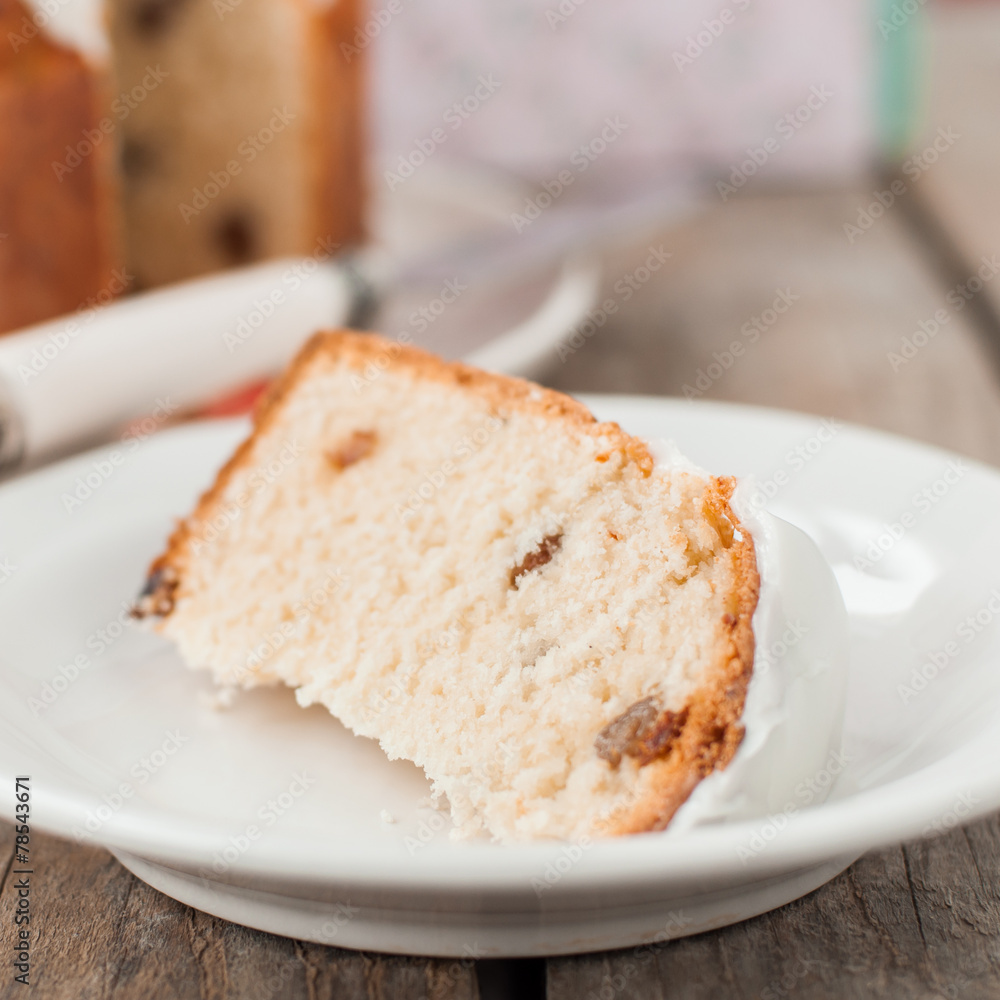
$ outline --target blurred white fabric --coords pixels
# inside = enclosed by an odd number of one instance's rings
[[[462,3],[451,0],[373,0],[367,21],[344,52],[349,59],[364,50],[373,62],[376,109],[375,136],[378,168],[395,174],[403,161],[419,166],[423,158],[459,156],[505,167],[541,183],[567,169],[601,186],[643,183],[679,161],[726,177],[747,158],[747,150],[762,149],[767,156],[752,171],[777,176],[829,177],[855,171],[871,159],[876,141],[875,8],[858,0],[822,0],[807,5],[788,0],[693,0],[677,7],[654,0],[620,0],[615,4],[593,0],[484,0]],[[599,140],[609,120],[625,127],[603,150]]]

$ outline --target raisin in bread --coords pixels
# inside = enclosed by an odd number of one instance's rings
[[[489,374],[371,336],[340,332],[316,335],[257,412],[256,426],[156,562],[137,613],[160,617],[158,630],[176,642],[189,665],[209,669],[221,685],[288,684],[302,705],[320,702],[355,733],[379,740],[388,756],[416,761],[448,801],[460,833],[485,831],[503,840],[609,835],[663,828],[701,779],[729,762],[742,737],[741,714],[753,661],[752,617],[759,593],[754,546],[728,505],[733,481],[657,466],[643,442],[594,417],[577,401],[523,381]]]
[[[283,255],[323,255],[361,240],[362,229],[361,53],[341,51],[357,30],[361,0],[62,0],[58,2],[0,0],[0,13],[10,45],[0,60],[0,123],[12,142],[0,167],[0,287],[0,330],[40,321],[121,289],[111,275],[116,267],[128,274],[130,288],[147,288],[236,265]]]

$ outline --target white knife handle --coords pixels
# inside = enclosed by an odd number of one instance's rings
[[[347,324],[363,290],[358,273],[348,264],[290,257],[129,297],[97,310],[83,311],[0,338],[0,466],[34,460],[108,435],[130,420],[171,406],[179,410],[201,404],[222,391],[275,373],[285,365],[305,339],[320,328]]]

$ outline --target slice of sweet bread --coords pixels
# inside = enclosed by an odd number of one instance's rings
[[[320,702],[356,734],[377,739],[390,757],[414,760],[447,799],[460,834],[483,830],[503,840],[607,835],[663,828],[701,779],[730,760],[742,737],[740,718],[753,660],[752,618],[759,588],[753,544],[727,504],[733,482],[656,464],[645,444],[613,424],[598,423],[580,403],[554,391],[454,364],[370,335],[337,332],[315,336],[257,413],[256,426],[158,558],[137,611],[160,617],[159,630],[175,640],[188,664],[209,669],[222,685],[290,684],[303,705]]]

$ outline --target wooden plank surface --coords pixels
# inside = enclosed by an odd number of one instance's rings
[[[979,296],[991,309],[955,309],[948,296],[963,273],[1000,249],[1000,193],[994,181],[1000,153],[1000,5],[953,5],[931,11],[931,64],[926,129],[913,144],[917,153],[950,127],[961,136],[909,185],[898,205],[856,235],[846,231],[888,181],[874,176],[851,191],[775,194],[746,189],[675,233],[649,233],[634,246],[609,256],[606,295],[620,307],[614,318],[563,358],[554,358],[547,382],[568,391],[677,393],[797,409],[881,427],[1000,464],[1000,386],[984,338],[997,335],[1000,280],[987,282]],[[549,961],[545,986],[551,1000],[651,998],[903,998],[965,1000],[1000,996],[1000,821],[994,817],[938,838],[872,853],[810,896],[740,925],[650,948]],[[0,997],[89,998],[276,998],[465,998],[537,995],[537,964],[468,965],[353,953],[261,934],[193,911],[136,880],[104,851],[34,834],[40,873],[33,902],[42,918],[32,943],[36,986],[27,991],[8,976],[13,923],[12,831],[0,822]],[[639,281],[653,247],[671,256],[648,280]],[[707,372],[737,342],[746,349],[715,377]],[[742,330],[756,319],[764,328],[752,342]],[[776,298],[789,307],[765,322]],[[918,348],[903,358],[907,340]]]
[[[31,985],[27,989],[14,981],[9,956],[13,950],[14,879],[10,873],[14,842],[12,826],[0,822],[0,870],[5,874],[0,893],[0,1000],[34,997],[56,1000],[398,1000],[479,1000],[475,969],[471,963],[368,955],[284,938],[251,930],[191,909],[163,895],[134,877],[104,850],[66,842],[34,832],[31,838],[34,872],[31,901],[33,917]]]
[[[627,300],[613,319],[550,370],[549,383],[570,390],[682,393],[783,290],[791,305],[700,397],[762,403],[859,421],[1000,462],[1000,389],[975,330],[966,316],[955,316],[897,371],[888,357],[938,308],[943,285],[901,218],[891,218],[855,245],[844,241],[840,225],[864,196],[864,184],[854,192],[758,195],[716,206],[679,232],[652,234],[608,260],[608,297],[623,276],[636,274],[654,246],[671,255],[660,271]],[[744,924],[653,948],[549,961],[546,987],[551,998],[794,997],[983,997],[1000,995],[1000,826],[994,818],[936,840],[874,853],[809,897]],[[531,996],[533,979],[508,967],[455,968],[452,963],[356,954],[246,930],[184,907],[137,881],[104,851],[35,835],[41,877],[34,902],[43,918],[34,955],[38,995],[48,998],[391,998]],[[0,950],[11,944],[12,881],[8,874],[0,891]],[[0,824],[0,862],[7,871],[12,845],[10,827]],[[0,998],[25,995],[8,977],[0,981]]]
[[[947,997],[968,1000],[999,996],[996,876],[984,881],[975,868],[995,856],[999,842],[996,819],[931,841],[872,854],[860,860],[843,875],[806,898],[742,924],[654,948],[549,963],[548,1000],[575,1000],[592,994],[646,1000],[741,998],[816,1000],[884,997],[928,1000]]]

